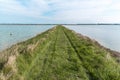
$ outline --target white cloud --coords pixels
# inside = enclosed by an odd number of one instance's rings
[[[0,12],[4,13],[3,14],[3,15],[7,15],[11,16],[14,15],[19,16],[23,16],[23,20],[25,16],[26,17],[31,17],[35,19],[33,20],[43,19],[47,21],[52,20],[50,21],[57,22],[62,22],[60,23],[67,22],[75,22],[73,23],[88,22],[119,22],[120,14],[119,16],[120,10],[120,1],[116,0],[27,0],[25,3],[25,0],[0,0]],[[26,4],[21,4],[24,3]],[[2,16],[1,14],[0,16]]]
[[[85,0],[84,1],[78,0],[69,0],[69,3],[68,0],[64,1],[61,0],[61,2],[55,2],[53,6],[54,7],[55,7],[54,9],[58,11],[55,12],[55,16],[54,14],[53,17],[59,20],[65,21],[76,22],[76,23],[81,22],[85,22],[85,20],[91,22],[96,22],[100,15],[101,16],[107,8],[112,2],[111,0],[105,0],[107,1],[101,0],[102,1],[92,0],[91,1]]]
[[[9,14],[7,13],[14,15],[14,14],[17,15],[22,15],[26,16],[37,17],[41,16],[43,12],[47,10],[48,8],[47,4],[43,1],[45,0],[33,0],[29,1],[27,5],[25,6],[21,4],[18,0],[0,0],[0,5],[1,3],[0,7],[0,11]]]

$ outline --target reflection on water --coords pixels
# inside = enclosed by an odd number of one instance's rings
[[[77,32],[87,36],[98,41],[100,43],[106,47],[110,48],[117,51],[120,51],[120,25],[64,25],[67,27],[71,29],[76,31]],[[21,41],[26,40],[50,28],[54,27],[54,25],[0,25],[0,50],[2,50],[16,43]]]

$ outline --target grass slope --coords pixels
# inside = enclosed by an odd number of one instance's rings
[[[109,51],[103,47],[100,46],[97,42],[90,39],[74,32],[74,31],[68,29],[60,25],[57,26],[33,38],[23,42],[17,44],[6,50],[1,53],[0,62],[0,76],[1,80],[120,80],[120,67],[119,63],[116,62],[116,58],[112,57],[110,51]]]

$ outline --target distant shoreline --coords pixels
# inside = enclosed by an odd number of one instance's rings
[[[106,24],[108,23],[102,24],[101,23],[95,24],[17,24],[19,23],[13,24],[8,24],[10,23],[6,24],[8,23],[4,24],[0,24],[1,25],[120,25],[120,24]]]

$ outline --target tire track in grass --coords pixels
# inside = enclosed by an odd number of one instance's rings
[[[65,60],[62,59],[68,59],[66,57],[67,54],[62,54],[64,50],[67,50],[65,49],[66,48],[66,44],[64,44],[64,42],[61,43],[61,41],[65,41],[65,43],[68,42],[65,40],[65,36],[62,35],[63,33],[61,29],[59,29],[56,31],[56,34],[54,38],[54,41],[52,41],[53,42],[50,51],[51,51],[51,53],[49,57],[49,59],[50,60],[49,63],[46,65],[50,67],[46,67],[44,69],[42,69],[42,72],[40,72],[40,74],[38,75],[37,79],[49,80],[48,79],[51,79],[51,80],[56,78],[56,79],[60,79],[60,77],[58,77],[59,76],[59,74],[56,74],[56,69],[58,71],[59,70],[58,65],[59,65],[59,67],[61,66],[62,67],[62,65],[61,62],[63,63],[63,62],[67,62]],[[56,60],[60,60],[61,62],[58,61],[56,62]],[[61,52],[58,51],[60,50]],[[62,62],[61,60],[63,60]],[[62,49],[64,49],[62,50]],[[56,56],[56,55],[58,55]],[[63,57],[65,57],[63,58]],[[62,55],[61,54],[62,54]],[[64,64],[63,64],[64,65]],[[62,71],[63,72],[63,71]],[[47,73],[47,74],[46,74]],[[42,75],[42,76],[41,76]],[[41,76],[41,77],[40,76]]]
[[[58,79],[62,80],[66,80],[73,79],[73,80],[76,79],[74,80],[80,79],[82,78],[78,78],[78,73],[80,73],[79,71],[75,71],[76,70],[74,67],[76,67],[77,66],[77,63],[72,61],[73,60],[73,56],[77,57],[75,59],[79,60],[78,59],[78,58],[76,54],[74,54],[75,52],[66,36],[62,29],[61,28],[58,32],[59,34],[55,43],[57,45],[55,45],[57,50],[58,51],[54,53],[53,56],[54,57],[56,57],[50,60],[54,63],[50,63],[52,64],[48,67],[50,68],[46,70],[50,71],[49,70],[49,69],[52,70],[51,76],[53,76],[56,80]],[[57,55],[59,56],[54,56],[54,54]],[[53,68],[54,65],[55,71]],[[77,69],[78,68],[80,67],[77,67]],[[74,68],[75,69],[71,69],[73,68]],[[60,69],[61,71],[58,70]],[[57,59],[57,63],[56,61]],[[57,70],[57,74],[56,72]],[[74,70],[75,72],[74,74]],[[59,77],[60,76],[62,77]]]
[[[64,64],[68,62],[66,62],[67,60],[67,56],[66,52],[65,52],[67,47],[65,46],[67,45],[66,42],[67,42],[63,33],[61,29],[62,28],[59,28],[58,33],[55,44],[54,48],[55,46],[55,50],[52,52],[54,52],[52,56],[52,60],[51,58],[52,63],[50,64],[50,68],[49,68],[51,72],[52,70],[51,76],[53,77],[50,79],[60,80],[64,80],[63,77],[64,71],[66,70],[61,70],[59,73],[59,69],[60,69],[65,65],[67,64]],[[67,79],[66,76],[65,78]],[[61,74],[61,78],[60,76]]]
[[[55,36],[57,36],[54,41],[53,39],[52,42],[52,43],[48,51],[51,51],[51,55],[50,53],[49,58],[51,57],[51,61],[49,62],[52,62],[48,64],[51,64],[52,63],[53,55],[55,54],[56,48],[56,43],[57,39],[58,35],[58,32],[56,33],[57,35]],[[48,56],[47,54],[46,56]]]
[[[56,52],[56,46],[58,38],[59,34],[58,36],[60,30],[59,30],[55,32],[57,32],[56,35],[57,33],[56,37],[57,36],[54,43],[53,51],[51,55],[52,55],[51,62],[52,65],[54,55]]]
[[[41,71],[38,72],[34,79],[36,80],[41,79],[43,79],[45,76],[48,76],[47,72],[50,66],[48,65],[52,64],[52,59],[55,52],[55,47],[57,39],[58,32],[56,30],[57,34],[56,32],[57,35],[54,36],[54,34],[52,40],[51,39],[51,43],[48,47],[45,52],[46,54],[45,53],[45,58],[44,58],[42,67]],[[40,66],[39,64],[38,66]],[[46,78],[47,78],[48,77],[46,77]]]
[[[74,50],[71,45],[65,34],[63,30],[62,31],[62,32],[66,42],[66,48],[67,52],[66,52],[68,56],[67,60],[69,65],[67,68],[68,68],[68,70],[69,74],[67,74],[71,76],[67,79],[69,80],[70,79],[77,80],[81,78],[78,78],[78,73],[80,73],[76,70],[78,70],[78,67],[76,67],[78,63],[79,62],[76,62],[78,58],[77,59],[77,55],[76,55]],[[75,62],[74,63],[74,61],[75,61]],[[73,73],[74,72],[76,73]]]
[[[71,59],[71,55],[72,53],[70,52],[74,50],[71,50],[71,46],[68,39],[67,38],[64,32],[65,31],[62,31],[65,38],[66,39],[67,51],[69,58],[67,59]]]
[[[62,61],[61,62],[57,62],[57,64],[56,64],[53,63],[55,67],[55,70],[52,71],[55,71],[51,74],[57,79],[55,80],[60,79],[65,80],[74,79],[72,80],[76,79],[74,80],[80,79],[82,79],[77,77],[79,77],[78,72],[80,75],[80,72],[78,71],[76,71],[77,70],[73,67],[76,67],[78,63],[71,61],[72,59],[73,61],[73,56],[77,57],[74,59],[79,60],[75,52],[66,36],[62,29],[61,28],[58,36],[58,40],[56,42],[56,47],[57,51],[56,54],[58,55],[57,58],[58,61]],[[56,73],[58,74],[55,74],[57,70],[58,72],[60,68],[61,69],[62,67],[62,69],[59,73],[63,73],[61,74]],[[53,59],[55,62],[56,63],[56,59]],[[52,68],[52,66],[49,67]],[[64,78],[63,76],[64,73]],[[69,57],[69,61],[68,59]],[[79,68],[78,66],[77,68]],[[73,68],[75,69],[72,69]],[[74,72],[75,71],[75,74]],[[60,76],[62,77],[59,77]],[[82,77],[83,79],[83,76]]]
[[[74,32],[73,35],[68,34],[66,29],[66,32],[64,29],[64,32],[66,36],[71,44],[73,48],[77,54],[79,58],[83,65],[83,69],[84,68],[88,78],[88,80],[96,80],[107,79],[111,79],[109,77],[111,77],[112,80],[113,75],[109,74],[105,74],[105,77],[104,74],[103,72],[105,72],[104,69],[102,71],[101,67],[102,69],[101,65],[100,68],[96,69],[94,67],[90,66],[89,65],[91,65],[93,64],[94,66],[94,62],[92,63],[89,62],[89,64],[88,66],[88,63],[86,66],[87,60],[86,62],[86,58],[85,60],[83,55],[83,57],[80,55],[79,50],[79,48],[75,45],[77,45],[74,40],[76,40],[78,43],[80,40],[78,42],[77,39],[74,35]],[[103,74],[99,73],[100,69]],[[117,79],[116,80],[118,79],[114,77],[113,79]],[[73,36],[73,38],[69,37],[72,36]],[[85,55],[85,56],[89,56],[90,55]],[[106,76],[110,76],[108,77],[106,77]],[[92,58],[91,56],[90,58]],[[96,60],[98,60],[97,58]],[[101,64],[100,62],[99,64]],[[69,31],[68,30],[68,32],[69,32]],[[72,34],[72,33],[71,32],[71,34]],[[84,45],[84,44],[83,43],[83,45]],[[87,46],[86,45],[86,47],[87,47]],[[85,51],[84,50],[84,52],[85,52]],[[87,52],[86,51],[86,53],[87,53]],[[100,61],[100,58],[99,59]],[[104,67],[105,67],[105,66],[104,65]],[[107,67],[107,66],[106,65],[106,67]],[[109,67],[108,66],[108,68],[109,68]],[[92,70],[92,68],[93,68],[93,69]],[[97,72],[97,70],[98,70],[98,71]],[[107,71],[107,70],[106,69],[106,71]],[[100,74],[100,75],[99,76],[99,74]]]
[[[52,35],[52,34],[56,34],[54,33],[55,30],[48,34],[51,34],[51,36],[52,38],[50,38],[50,40],[46,44],[44,48],[42,48],[42,51],[38,51],[37,55],[36,55],[36,58],[35,57],[30,66],[29,69],[26,70],[23,75],[24,75],[24,78],[26,75],[29,77],[30,74],[31,74],[31,71],[35,71],[35,69],[37,69],[40,68],[41,70],[36,72],[36,73],[39,73],[40,74],[41,72],[44,72],[45,69],[47,64],[48,64],[48,59],[50,57],[51,45],[53,45],[54,42],[53,40],[54,40],[54,37],[53,37],[54,35]],[[42,54],[42,57],[41,57],[41,54]],[[42,58],[42,60],[40,58]],[[38,67],[36,68],[36,67]],[[32,77],[30,76],[30,77]],[[56,37],[56,36],[55,36]],[[47,64],[46,64],[47,63]],[[34,67],[35,67],[35,68]],[[29,74],[30,73],[30,74]],[[33,77],[34,77],[34,76]]]
[[[70,38],[70,35],[68,34],[64,31],[70,42],[73,47],[79,58],[79,59],[82,63],[84,65],[84,62],[81,61],[85,61],[84,60],[83,57],[81,57],[77,49],[75,48],[78,47],[73,44],[74,40],[73,42]],[[99,78],[94,75],[93,74],[90,70],[90,68],[89,70],[87,66],[85,66],[82,67],[84,68],[86,73],[89,80],[97,79]],[[73,34],[73,36],[74,36],[74,35]],[[77,39],[76,38],[76,40],[77,40]]]
[[[72,47],[74,51],[79,59],[79,60],[82,64],[82,58],[79,54],[79,53],[74,45],[72,41],[65,30],[63,28],[63,31],[71,47],[71,49]],[[82,67],[85,72],[86,68],[82,66]],[[84,73],[87,75],[86,77],[86,79],[88,75],[89,76],[89,74]],[[89,78],[89,79],[89,80],[91,79]],[[88,80],[88,79],[87,79],[87,80]]]
[[[79,53],[75,47],[71,40],[65,31],[64,32],[65,34],[72,47],[76,53],[80,60],[82,60],[82,58],[79,54]]]

